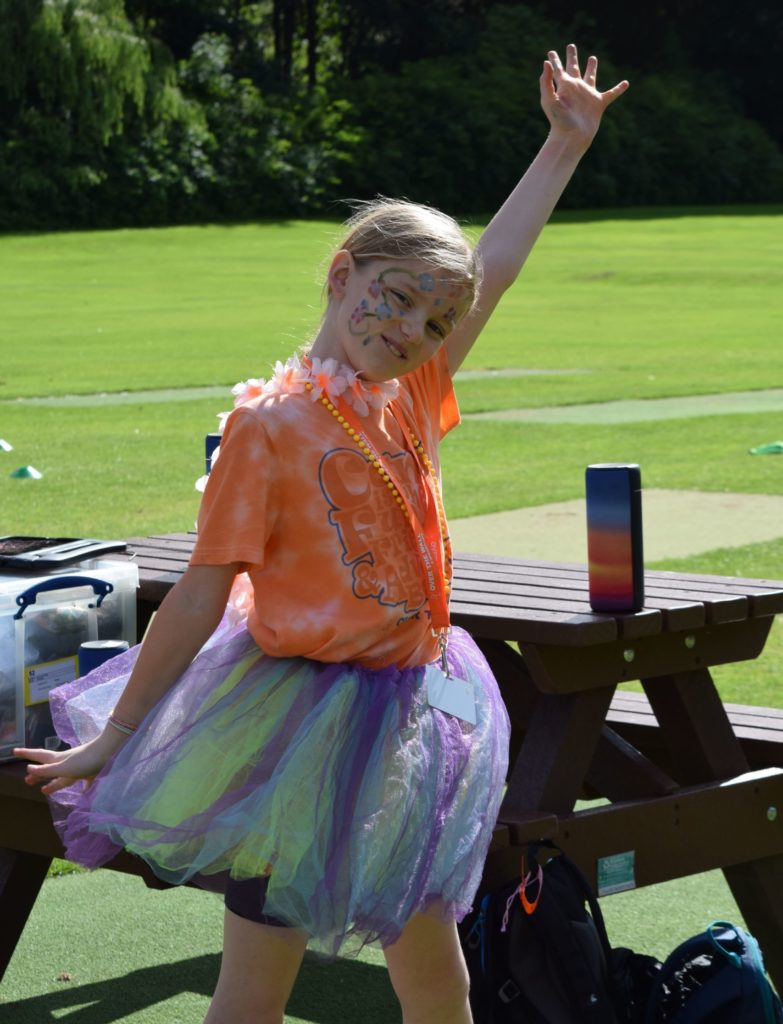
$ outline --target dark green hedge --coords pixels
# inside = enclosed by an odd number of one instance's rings
[[[181,61],[159,39],[129,20],[122,0],[0,1],[0,231],[251,219],[332,212],[334,199],[380,193],[426,201],[461,214],[480,213],[496,207],[533,157],[548,129],[538,102],[538,78],[545,51],[579,29],[555,25],[523,4],[493,5],[477,21],[475,39],[461,42],[457,57],[429,56],[384,71],[376,64],[353,78],[333,66],[324,84],[310,89],[295,77],[283,87],[271,72],[249,77],[246,60],[226,33],[204,32]],[[783,202],[783,155],[763,127],[746,116],[721,77],[687,70],[636,74],[603,58],[599,84],[606,88],[621,76],[631,79],[632,89],[614,106],[561,203],[565,208]]]

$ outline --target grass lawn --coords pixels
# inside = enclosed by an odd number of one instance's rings
[[[628,219],[628,212],[557,217],[545,231],[519,282],[510,290],[467,367],[525,367],[590,370],[588,375],[476,383],[462,388],[466,410],[763,388],[783,379],[783,354],[775,330],[783,307],[782,207],[725,210],[706,217],[704,211],[662,210],[641,219]],[[335,223],[285,222],[231,227],[194,227],[2,237],[0,241],[0,304],[3,309],[3,361],[0,370],[0,398],[223,383],[258,375],[308,337],[318,321],[325,259],[339,233]]]
[[[81,408],[46,408],[0,403],[0,435],[15,444],[15,453],[0,453],[0,466],[35,465],[45,478],[34,486],[0,477],[5,521],[50,530],[54,514],[64,530],[131,533],[179,528],[196,513],[191,481],[200,471],[202,436],[215,425],[214,413],[230,405],[229,387],[238,379],[263,374],[315,329],[320,303],[319,266],[337,233],[335,224],[291,222],[233,227],[200,227],[5,237],[0,240],[0,295],[4,312],[0,398],[225,384],[226,399]],[[556,375],[457,380],[462,411],[763,388],[783,381],[783,353],[776,329],[783,313],[782,207],[704,215],[702,211],[659,211],[656,217],[567,215],[547,228],[520,280],[508,293],[466,367],[553,369]],[[778,460],[747,458],[747,448],[783,433],[774,413],[592,428],[493,422],[467,423],[444,446],[446,497],[452,517],[578,496],[583,464],[608,457],[642,462],[646,486],[685,486],[777,494],[781,482]]]
[[[5,524],[31,531],[95,532],[134,535],[191,527],[197,513],[199,497],[193,482],[203,471],[204,435],[217,426],[216,413],[232,405],[228,390],[225,399],[201,399],[191,402],[149,403],[60,408],[0,405],[3,436],[15,444],[14,452],[0,453],[0,465],[8,470],[29,463],[44,473],[39,481],[11,479],[5,471],[0,477],[0,496]],[[747,448],[783,434],[782,417],[775,412],[615,425],[538,424],[515,422],[467,421],[446,439],[443,446],[444,497],[449,515],[453,518],[576,498],[582,494],[584,465],[603,461],[639,461],[646,487],[775,494],[783,492],[783,458],[750,456]]]
[[[334,223],[281,222],[257,225],[0,237],[0,433],[15,449],[0,455],[2,531],[120,536],[191,528],[199,505],[193,483],[203,470],[203,438],[230,403],[229,387],[238,379],[264,374],[312,333],[319,319],[323,262],[338,231]],[[522,277],[507,296],[466,367],[529,368],[557,374],[457,381],[463,412],[780,387],[783,359],[777,328],[783,312],[782,207],[766,209],[563,215],[547,228]],[[171,1024],[200,1019],[216,976],[220,910],[215,900],[187,891],[162,894],[144,891],[139,880],[78,873],[49,880],[4,983],[2,1004],[17,1024],[68,1017],[90,1024],[119,1021]],[[783,459],[748,456],[748,447],[783,437],[783,416],[773,413],[743,414],[607,426],[468,421],[444,443],[445,500],[453,517],[580,497],[585,464],[598,461],[639,461],[648,487],[783,494]],[[611,940],[660,955],[716,917],[740,918],[719,873],[605,900]],[[297,986],[288,1023],[354,1021],[399,1019],[377,953],[326,970],[310,963]],[[782,706],[783,630],[777,623],[761,661],[719,668],[716,679],[724,699]],[[659,563],[655,567],[752,576],[783,578],[783,540]],[[22,397],[115,392],[225,384],[226,399],[40,407],[14,401]],[[10,470],[29,463],[43,472],[40,481],[10,479]],[[71,973],[71,982],[56,981],[60,970]]]

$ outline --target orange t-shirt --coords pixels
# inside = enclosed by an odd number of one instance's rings
[[[439,649],[431,633],[420,564],[412,530],[379,474],[327,409],[307,393],[265,394],[236,409],[228,419],[218,458],[208,480],[199,515],[197,540],[191,564],[240,563],[253,584],[254,602],[247,625],[262,651],[276,657],[303,656],[326,662],[357,661],[373,669],[392,664],[405,667],[435,660]],[[366,433],[421,522],[432,497],[390,407],[395,406],[403,421],[413,426],[438,472],[438,441],[460,420],[445,353],[443,349],[417,370],[401,378],[399,395],[384,410],[371,409],[365,418],[351,411],[352,423]]]

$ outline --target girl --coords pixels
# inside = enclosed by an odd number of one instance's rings
[[[568,45],[565,66],[552,50],[541,74],[541,100],[552,129],[539,154],[472,252],[454,221],[431,209],[388,201],[373,202],[349,222],[348,234],[328,267],[327,310],[307,356],[277,365],[273,379],[242,386],[204,496],[192,562],[159,610],[144,644],[53,695],[53,710],[70,751],[21,750],[31,784],[43,782],[69,857],[94,867],[125,847],[146,859],[161,878],[178,883],[191,880],[226,893],[224,955],[207,1023],[280,1022],[307,943],[329,954],[380,940],[406,1024],[469,1023],[468,981],[455,928],[477,889],[507,770],[508,721],[494,679],[470,637],[449,627],[450,548],[438,483],[438,440],[459,421],[451,380],[505,290],[514,280],[609,105],[628,87],[626,81],[603,93],[596,91],[597,60],[590,56],[582,76],[575,46]],[[237,625],[224,613],[236,576],[246,571],[253,586],[250,612]]]

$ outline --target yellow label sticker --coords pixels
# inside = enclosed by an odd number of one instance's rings
[[[49,692],[54,688],[76,679],[78,674],[78,656],[69,657],[26,667],[24,671],[24,690],[25,706],[30,706],[48,701]]]

